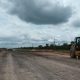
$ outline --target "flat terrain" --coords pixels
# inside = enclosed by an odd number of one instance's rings
[[[56,52],[49,52],[51,53],[47,52],[24,52],[26,53],[22,52],[11,52],[3,51],[5,52],[1,52],[0,55],[0,80],[80,80],[80,60],[72,59],[67,55],[63,55],[53,54]]]

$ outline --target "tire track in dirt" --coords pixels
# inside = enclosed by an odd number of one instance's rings
[[[4,80],[4,75],[5,73],[4,69],[6,61],[7,53],[5,52],[0,52],[0,80]]]
[[[21,56],[16,56],[14,59],[16,60],[17,68],[17,73],[19,80],[22,80],[23,77],[23,80],[43,80],[45,79],[40,79],[43,77],[39,75],[41,74],[35,72],[38,72],[36,71],[38,70],[34,71],[34,67],[27,58],[26,61],[26,62],[25,64],[25,60],[20,57]],[[20,74],[20,75],[19,76],[19,74]]]
[[[18,80],[17,77],[17,76],[14,71],[15,67],[15,66],[11,53],[8,53],[6,60],[6,65],[4,69],[5,73],[4,77],[5,79],[3,80]]]

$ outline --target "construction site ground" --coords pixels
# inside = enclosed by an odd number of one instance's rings
[[[24,52],[25,51],[19,52],[21,51],[3,51],[1,52],[0,53],[0,80],[80,80],[80,60],[75,59],[71,59],[68,53],[67,53],[56,51],[51,52],[43,51],[39,52],[41,51],[30,51],[32,52],[28,51]]]

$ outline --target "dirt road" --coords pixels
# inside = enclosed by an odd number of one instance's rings
[[[47,57],[37,56],[32,54],[28,52],[26,52],[26,54],[15,52],[6,52],[2,53],[4,54],[0,53],[1,54],[3,55],[0,55],[0,80],[79,80],[80,78],[80,60],[71,59],[68,57],[55,56],[48,57],[47,55]]]

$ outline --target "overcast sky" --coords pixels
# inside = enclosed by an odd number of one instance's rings
[[[52,43],[53,43],[54,39],[55,39],[59,42],[65,41],[70,42],[68,41],[75,40],[73,39],[77,36],[80,36],[80,0],[0,0],[0,47],[13,47],[26,46],[30,46],[34,45],[35,46],[39,44]]]

